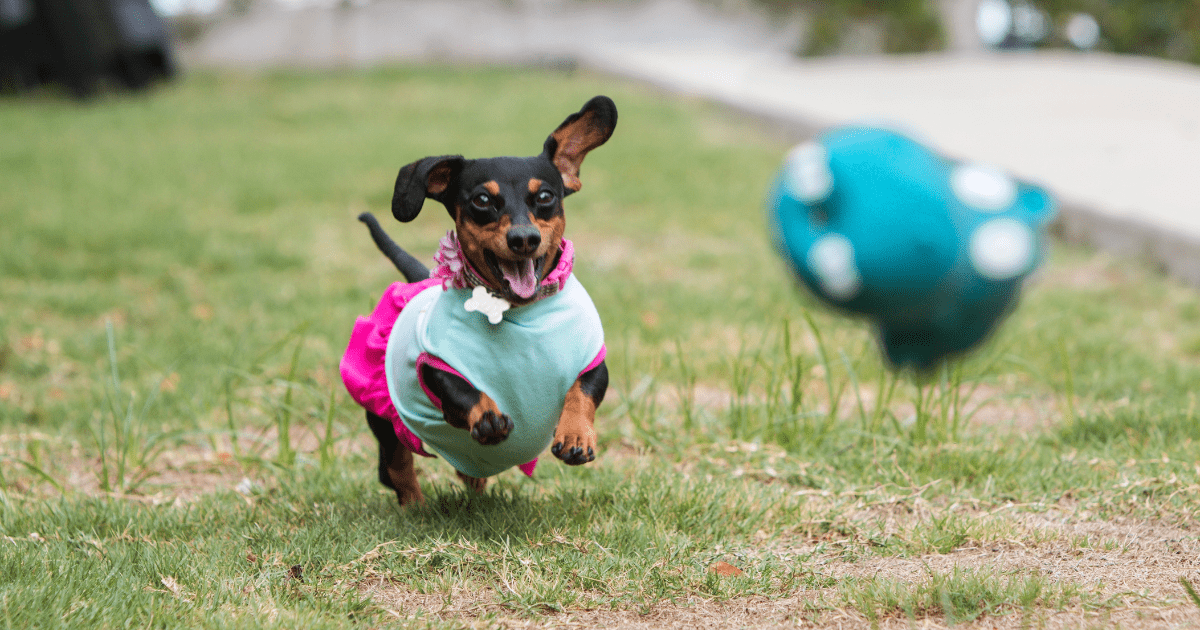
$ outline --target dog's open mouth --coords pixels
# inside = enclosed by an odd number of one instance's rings
[[[492,252],[487,252],[487,258],[499,278],[503,278],[512,293],[522,299],[530,299],[537,293],[539,280],[538,271],[542,266],[545,257],[529,258],[516,261],[511,261],[499,259]]]

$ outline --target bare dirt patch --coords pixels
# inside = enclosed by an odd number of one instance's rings
[[[434,618],[473,628],[563,628],[571,627],[631,630],[700,628],[728,629],[743,628],[795,628],[818,627],[854,630],[861,628],[951,628],[944,618],[928,617],[912,620],[896,616],[872,620],[852,609],[820,607],[818,592],[801,593],[776,599],[761,597],[740,598],[722,601],[694,598],[676,604],[664,603],[645,610],[575,610],[532,617],[519,615],[495,604],[491,589],[470,592],[456,591],[446,594],[414,594],[390,587],[384,580],[360,585],[360,593],[369,596],[387,614],[398,620],[409,621]],[[953,627],[971,630],[993,629],[1002,630],[1033,627],[1050,629],[1118,627],[1151,630],[1170,630],[1197,627],[1200,623],[1200,609],[1190,604],[1132,606],[1098,611],[1076,607],[1060,610],[1039,610],[1024,614],[1018,611],[1008,614],[956,622]]]
[[[801,558],[814,574],[833,579],[833,586],[822,588],[803,587],[775,598],[747,597],[719,600],[695,596],[638,609],[580,609],[540,614],[513,610],[498,602],[499,583],[474,590],[458,588],[442,593],[414,593],[376,572],[357,586],[386,613],[400,620],[437,619],[471,627],[533,628],[581,627],[630,628],[791,628],[800,627],[859,628],[1041,628],[1092,628],[1109,627],[1163,629],[1200,627],[1200,609],[1189,600],[1179,578],[1200,584],[1200,540],[1191,529],[1131,518],[1117,518],[1109,521],[1079,520],[1069,507],[1035,513],[1004,510],[965,512],[967,518],[1005,522],[986,526],[995,536],[984,535],[947,553],[927,553],[905,557],[870,555],[869,545],[855,535],[811,538],[763,550],[759,553]],[[999,576],[1039,576],[1050,583],[1067,585],[1085,596],[1056,607],[1022,610],[1013,605],[1004,613],[952,624],[940,615],[909,620],[897,611],[881,611],[874,621],[845,601],[838,587],[848,580],[874,580],[916,585],[929,581],[931,574],[947,575],[957,570]],[[891,504],[857,511],[848,516],[852,525],[886,522],[885,530],[903,533],[938,510],[921,502],[913,510]],[[857,545],[859,552],[846,559],[846,549]]]

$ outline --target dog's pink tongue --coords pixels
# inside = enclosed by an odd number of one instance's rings
[[[516,262],[503,261],[500,266],[512,292],[521,298],[527,299],[533,296],[537,289],[537,280],[534,262],[531,258]]]

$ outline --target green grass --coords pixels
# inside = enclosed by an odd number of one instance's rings
[[[1131,606],[1194,606],[1178,575],[1167,580],[1175,590],[1131,594],[989,562],[947,569],[934,561],[990,546],[1130,555],[1127,537],[1054,530],[1035,523],[1144,523],[1167,528],[1192,549],[1200,485],[1196,383],[1200,381],[1200,296],[1137,265],[1060,245],[1000,334],[974,355],[922,380],[885,371],[866,326],[825,312],[795,288],[764,238],[761,197],[786,146],[747,123],[700,104],[592,75],[432,67],[325,73],[197,74],[144,96],[105,98],[85,106],[44,96],[0,102],[0,417],[0,624],[6,627],[424,627],[559,621],[579,615],[617,626],[622,614],[670,614],[733,601],[785,601],[792,618],[965,622],[982,617],[1023,624],[1063,609],[1117,613]],[[578,244],[577,271],[605,321],[613,386],[597,420],[602,447],[596,464],[571,469],[545,457],[533,480],[505,472],[480,497],[467,496],[441,461],[420,461],[428,506],[401,511],[375,479],[370,432],[341,387],[336,367],[352,323],[397,276],[353,217],[367,209],[385,218],[398,167],[430,154],[533,154],[560,120],[597,92],[613,96],[622,114],[617,132],[583,167],[584,190],[568,201],[568,236]],[[387,224],[400,245],[427,260],[450,222],[432,203],[413,224]],[[904,562],[930,564],[911,577],[875,573]],[[708,570],[720,560],[745,571],[729,578]]]

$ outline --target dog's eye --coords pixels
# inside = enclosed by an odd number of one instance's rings
[[[474,206],[480,209],[487,209],[491,208],[493,204],[493,200],[491,196],[483,193],[479,193],[473,197],[471,201]]]
[[[547,191],[540,191],[535,197],[535,202],[539,205],[549,205],[555,201],[555,197],[554,193]]]

